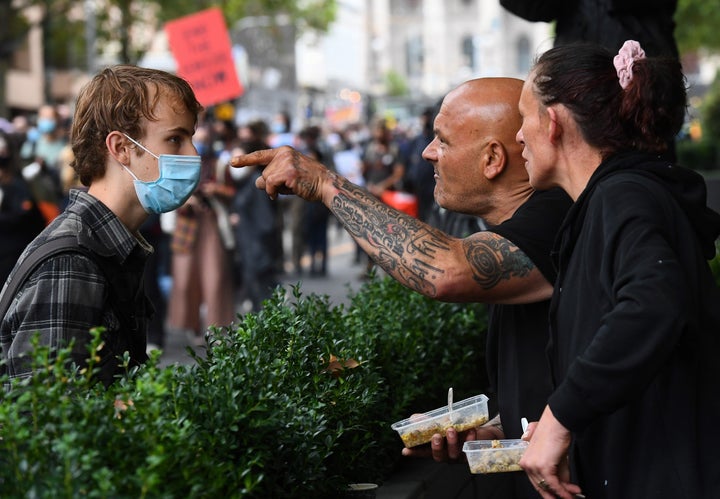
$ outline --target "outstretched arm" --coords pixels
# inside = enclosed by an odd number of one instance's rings
[[[551,295],[552,287],[529,258],[510,241],[490,231],[479,232],[463,239],[455,238],[415,218],[391,208],[364,189],[331,171],[319,163],[289,147],[260,151],[231,159],[231,166],[267,165],[255,185],[273,198],[280,194],[295,194],[309,201],[322,201],[369,256],[386,272],[405,286],[426,296],[446,301],[476,301],[492,303],[525,303],[546,299]]]

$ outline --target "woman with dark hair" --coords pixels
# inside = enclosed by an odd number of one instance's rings
[[[560,185],[574,201],[556,242],[558,273],[550,314],[551,339],[549,348],[555,387],[539,422],[529,429],[530,444],[520,463],[538,492],[545,498],[571,498],[580,493],[589,498],[720,498],[720,438],[720,398],[716,395],[720,376],[720,291],[713,280],[707,261],[713,257],[720,228],[720,216],[706,206],[706,189],[702,176],[664,160],[664,154],[683,123],[686,103],[685,79],[677,59],[647,58],[637,42],[627,41],[616,57],[600,46],[581,44],[553,48],[540,57],[524,86],[520,102],[523,124],[518,134],[532,186],[541,190]]]

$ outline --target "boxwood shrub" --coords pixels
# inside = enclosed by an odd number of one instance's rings
[[[720,239],[718,239],[715,244],[716,248],[716,254],[714,258],[708,262],[715,278],[716,283],[720,288]]]
[[[106,390],[92,380],[93,365],[81,370],[68,365],[68,348],[53,354],[36,344],[34,359],[38,375],[22,381],[3,379],[8,387],[0,396],[0,497],[110,497],[155,498],[196,497],[337,497],[353,482],[383,482],[400,459],[401,442],[389,424],[410,414],[444,405],[448,387],[453,386],[457,399],[486,391],[484,352],[486,317],[484,305],[440,303],[413,293],[387,277],[373,279],[350,297],[349,305],[331,305],[327,296],[303,295],[298,285],[288,293],[279,288],[260,313],[242,316],[230,326],[209,330],[205,354],[191,351],[195,363],[160,367],[158,352],[140,369],[129,370]],[[100,331],[93,331],[92,353],[101,348]]]

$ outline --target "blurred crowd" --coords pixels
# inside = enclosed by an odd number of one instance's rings
[[[433,167],[422,158],[422,151],[433,138],[432,123],[435,112],[430,107],[410,122],[401,126],[392,119],[378,118],[371,122],[334,126],[322,123],[294,127],[290,114],[282,112],[267,120],[258,119],[238,125],[234,119],[219,119],[212,109],[203,114],[192,141],[202,158],[202,176],[198,189],[184,206],[170,213],[150,216],[141,233],[156,250],[147,268],[146,289],[157,310],[148,340],[152,346],[162,347],[168,327],[187,336],[189,343],[200,343],[208,326],[230,324],[238,313],[258,311],[282,279],[322,278],[328,275],[328,230],[337,222],[323,203],[311,203],[294,196],[282,196],[274,201],[255,187],[260,168],[228,168],[229,158],[257,150],[289,145],[315,158],[384,201],[423,220],[440,225],[442,215],[433,200]],[[4,282],[23,249],[65,207],[70,189],[83,189],[71,165],[73,155],[69,142],[71,110],[63,105],[45,105],[32,114],[15,116],[11,121],[0,117],[0,236],[3,241],[0,251],[0,282]],[[363,266],[359,277],[368,276],[373,264],[357,246],[354,263]]]

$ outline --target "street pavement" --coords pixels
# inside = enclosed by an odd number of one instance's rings
[[[292,298],[292,286],[299,282],[301,291],[304,296],[312,294],[327,295],[332,304],[349,303],[348,296],[350,292],[358,290],[362,285],[361,273],[365,270],[365,260],[355,264],[355,243],[346,231],[331,219],[328,230],[328,267],[326,276],[310,276],[308,272],[309,264],[307,256],[303,261],[306,271],[300,276],[294,275],[288,271],[282,278],[283,286],[288,290],[288,297]],[[187,364],[195,362],[187,351],[187,347],[192,345],[184,333],[166,328],[165,342],[160,360],[160,365],[169,365],[177,363]],[[290,244],[289,233],[284,233],[284,241],[286,259],[290,254]],[[201,355],[204,351],[204,347],[193,347]],[[238,312],[243,312],[243,303],[238,303]]]

